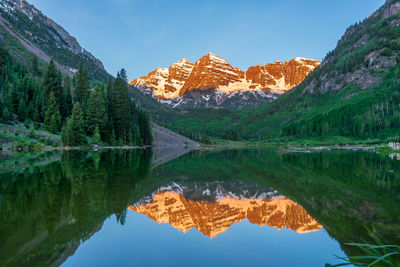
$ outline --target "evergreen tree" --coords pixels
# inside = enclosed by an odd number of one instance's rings
[[[138,123],[140,131],[140,136],[143,144],[146,145],[151,145],[153,140],[152,134],[151,131],[151,126],[149,113],[147,111],[139,110],[138,113]]]
[[[112,96],[112,87],[113,87],[111,79],[109,77],[108,82],[106,88],[106,94],[107,114],[107,122],[105,130],[103,132],[103,137],[102,135],[103,140],[111,141],[111,137],[112,131],[114,128],[113,119]]]
[[[111,134],[110,141],[111,146],[112,145],[116,145],[117,141],[116,142],[117,136],[116,138],[115,132],[113,129]]]
[[[125,69],[123,67],[120,72],[120,78],[124,80],[126,83],[127,81],[127,74]]]
[[[73,122],[72,118],[68,118],[66,121],[66,122],[62,129],[62,141],[65,146],[73,146],[77,145],[77,144],[73,130]]]
[[[39,79],[37,78],[35,78],[33,84],[34,95],[31,104],[32,102],[33,108],[33,114],[30,114],[30,115],[34,121],[41,122],[43,122],[43,115],[44,111],[43,102],[43,91],[41,88],[41,84]]]
[[[142,140],[140,134],[140,130],[137,124],[135,124],[133,128],[133,144],[136,145],[141,146],[143,145]]]
[[[116,137],[120,140],[125,143],[129,141],[129,133],[131,130],[132,124],[131,107],[131,103],[128,91],[128,86],[126,81],[121,76],[119,72],[114,83],[112,91],[112,100],[111,98],[112,106],[112,115],[114,128]]]
[[[92,136],[93,140],[96,144],[100,144],[101,142],[101,137],[100,133],[99,128],[97,125]]]
[[[56,100],[56,102],[59,106],[62,102],[62,88],[61,77],[59,73],[53,60],[51,60],[47,68],[46,72],[44,76],[43,85],[44,93],[44,97],[43,101],[44,107],[46,110],[49,104],[49,99],[50,93],[53,93]]]
[[[27,118],[27,112],[26,105],[24,101],[25,100],[21,100],[18,107],[18,113],[17,111],[18,116],[18,120],[22,122]]]
[[[9,111],[14,114],[18,112],[19,100],[19,99],[16,88],[15,87],[10,85],[9,89],[8,90],[7,100],[8,106]]]
[[[49,105],[45,114],[45,119],[44,121],[46,130],[52,133],[56,134],[60,129],[61,122],[61,118],[55,96],[53,92],[50,93],[49,101]]]
[[[111,80],[109,77],[106,88],[107,102],[107,110],[109,115],[111,116],[112,114],[112,89],[113,85]]]
[[[3,71],[6,67],[7,63],[9,63],[10,59],[8,52],[1,46],[0,47],[0,74],[3,74]]]
[[[104,87],[97,87],[95,92],[91,93],[87,106],[86,115],[87,135],[92,135],[98,126],[100,133],[104,133],[106,127],[107,121],[106,101],[104,94]]]
[[[64,80],[64,84],[63,89],[64,89],[63,93],[64,97],[63,96],[64,102],[63,109],[61,113],[62,113],[63,117],[65,118],[71,115],[73,105],[72,101],[71,86],[71,80],[69,77],[65,77]]]
[[[34,55],[32,59],[32,69],[33,75],[37,76],[38,74],[39,76],[39,68],[38,59],[36,55]]]
[[[76,103],[73,108],[71,118],[72,122],[71,123],[72,131],[74,135],[75,144],[77,145],[81,145],[86,144],[86,138],[84,124],[84,116],[80,103]]]
[[[83,67],[82,65],[81,65],[76,76],[76,85],[73,97],[74,103],[78,103],[77,102],[81,103],[81,105],[85,105],[86,102],[88,98],[90,86],[90,79],[87,71]]]
[[[5,105],[2,113],[2,117],[3,121],[9,121],[10,119],[10,114],[8,109],[7,106],[6,107]]]

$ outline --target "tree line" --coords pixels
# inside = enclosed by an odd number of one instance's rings
[[[25,66],[13,62],[6,49],[0,48],[0,121],[7,123],[17,121],[24,122],[28,126],[32,121],[37,128],[43,127],[53,134],[61,134],[64,146],[78,146],[92,143],[114,145],[152,145],[152,138],[149,112],[138,108],[129,95],[126,72],[123,68],[114,79],[109,79],[107,84],[91,82],[89,75],[86,69],[81,66],[73,78],[61,74],[53,60],[51,60],[43,74],[39,69],[37,57],[33,57],[30,68],[34,71],[28,72]]]

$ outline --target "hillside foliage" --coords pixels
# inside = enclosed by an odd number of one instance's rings
[[[15,62],[6,50],[0,46],[0,121],[5,123],[24,122],[28,125],[32,121],[37,129],[43,126],[47,131],[57,134],[61,133],[64,145],[73,146],[84,145],[88,143],[88,136],[98,137],[93,139],[105,144],[120,145],[151,145],[152,140],[149,114],[136,106],[129,96],[126,78],[120,74],[126,72],[122,69],[115,80],[110,79],[107,86],[100,83],[93,88],[86,69],[82,65],[73,79],[62,75],[52,60],[49,64],[44,74],[30,72],[25,66]],[[33,58],[32,64],[37,64],[37,59]]]
[[[160,123],[189,137],[204,139],[204,136],[230,140],[283,142],[300,139],[321,139],[335,137],[343,137],[361,140],[398,140],[400,135],[400,27],[396,26],[400,20],[400,13],[383,18],[383,13],[393,1],[386,4],[379,10],[368,18],[348,28],[346,32],[334,50],[328,53],[323,63],[298,86],[271,103],[255,108],[237,112],[225,110],[217,110],[209,109],[197,111],[178,112],[173,110],[160,107],[148,100],[138,101],[145,107],[150,107],[151,115]]]

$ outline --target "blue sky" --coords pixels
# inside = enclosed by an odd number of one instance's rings
[[[129,80],[144,75],[158,67],[166,67],[185,57],[193,62],[210,51],[223,58],[236,67],[246,70],[251,65],[264,64],[278,60],[289,60],[297,56],[321,60],[333,48],[348,26],[368,16],[383,4],[384,0],[248,0],[244,1],[234,0],[153,0],[98,0],[94,1],[84,0],[27,0],[69,31],[71,35],[75,36],[83,47],[102,60],[107,70],[114,75],[122,67],[127,69]]]

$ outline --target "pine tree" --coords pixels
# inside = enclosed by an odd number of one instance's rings
[[[73,122],[72,118],[68,118],[66,121],[65,125],[63,126],[62,133],[62,141],[65,147],[66,146],[73,146],[77,145],[77,144],[73,130]]]
[[[124,80],[126,83],[127,81],[127,74],[125,69],[123,67],[120,72],[120,78]]]
[[[38,59],[36,55],[34,55],[32,59],[32,71],[35,76],[39,75]]]
[[[34,88],[34,95],[33,99],[31,103],[33,104],[33,110],[32,119],[35,121],[39,122],[43,122],[43,115],[44,111],[43,102],[43,91],[41,88],[40,80],[37,77],[36,79],[35,77],[33,86]]]
[[[18,112],[19,100],[16,88],[13,86],[11,84],[8,90],[8,93],[7,98],[8,108],[10,112],[10,113],[14,113],[14,114]]]
[[[112,87],[113,87],[111,79],[109,77],[108,82],[106,88],[106,94],[107,114],[107,122],[105,130],[104,129],[103,134],[102,136],[103,140],[111,141],[111,135],[112,131],[114,128],[113,119],[112,96]]]
[[[107,103],[107,110],[109,115],[111,116],[112,114],[112,91],[113,85],[111,80],[109,77],[108,82],[106,87]]]
[[[63,109],[61,113],[62,113],[63,117],[65,118],[71,115],[73,105],[72,101],[71,86],[71,80],[69,77],[65,77],[64,80],[63,92],[64,98],[63,96],[64,102]]]
[[[34,108],[33,102],[31,101],[30,100],[27,110],[27,118],[31,119],[32,120],[33,120]]]
[[[3,121],[9,121],[10,119],[10,114],[8,109],[7,106],[6,107],[5,105],[2,113],[2,117]]]
[[[100,133],[99,128],[97,125],[92,136],[93,140],[96,144],[100,144],[101,142],[101,137]]]
[[[46,110],[49,104],[49,99],[50,93],[54,92],[53,93],[57,103],[59,106],[62,102],[62,93],[63,93],[60,73],[59,73],[53,60],[51,60],[47,68],[46,72],[44,76],[43,84],[44,92],[44,97],[43,101],[44,107]]]
[[[18,113],[17,111],[18,116],[18,120],[22,122],[25,121],[25,120],[27,116],[27,112],[26,105],[24,101],[25,100],[21,100],[18,106]]]
[[[137,124],[135,124],[133,128],[133,137],[134,145],[141,146],[143,145],[142,140],[140,134],[140,130]]]
[[[81,145],[86,144],[86,138],[84,124],[84,116],[80,103],[76,103],[73,108],[71,117],[72,123],[71,127],[74,135],[74,139],[76,143],[76,145]]]
[[[75,88],[73,97],[74,103],[81,103],[81,105],[85,105],[86,102],[88,98],[90,86],[90,79],[87,71],[83,67],[82,65],[81,65],[76,76],[76,86]]]
[[[9,61],[9,55],[7,51],[1,46],[0,47],[0,74],[3,74],[3,69],[5,69],[6,65]]]
[[[61,118],[55,96],[53,92],[51,92],[50,95],[49,100],[49,104],[45,114],[45,119],[44,121],[46,130],[52,133],[56,134],[60,129],[61,122]]]
[[[140,136],[143,144],[146,145],[151,145],[153,140],[152,134],[151,131],[151,126],[149,113],[147,111],[139,110],[138,113],[138,123],[140,131]]]
[[[112,99],[111,97],[112,105],[112,115],[115,133],[116,137],[120,140],[125,143],[129,141],[129,131],[131,131],[132,123],[131,107],[131,103],[128,91],[128,86],[126,81],[121,76],[119,72],[114,83],[112,91]]]
[[[98,127],[100,132],[104,133],[106,126],[107,122],[107,118],[106,103],[104,93],[104,87],[97,87],[95,92],[91,93],[87,106],[86,117],[87,133],[89,136],[93,134],[96,127]]]

